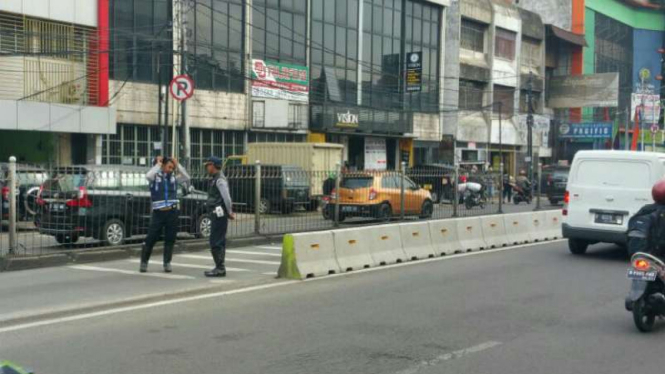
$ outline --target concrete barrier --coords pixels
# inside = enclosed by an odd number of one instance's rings
[[[517,213],[513,214],[508,214],[504,216],[504,222],[506,230],[508,241],[507,245],[516,245],[526,243],[530,241],[529,232],[529,213]]]
[[[281,263],[278,272],[279,278],[300,279],[304,279],[309,277],[326,275],[340,272],[340,268],[335,256],[333,233],[329,231],[320,232],[293,234],[284,235],[283,242]]]
[[[545,225],[544,232],[545,230],[545,238],[548,240],[553,240],[562,238],[562,226],[563,218],[561,210],[557,209],[558,210],[548,211],[546,212]]]
[[[546,220],[547,220],[545,212],[534,212],[530,213],[529,222],[529,242],[541,242],[547,240],[546,224]]]
[[[374,261],[370,254],[370,243],[373,238],[368,237],[366,231],[361,228],[357,229],[354,228],[350,229],[334,230],[333,235],[336,260],[342,272],[368,268],[375,265]]]
[[[360,229],[369,242],[369,251],[375,265],[385,265],[399,263],[407,260],[407,257],[403,249],[400,229],[398,224],[391,224],[368,227]]]
[[[434,252],[430,235],[429,226],[427,222],[416,222],[414,223],[404,223],[399,225],[403,249],[408,259],[413,260],[434,257]]]
[[[482,235],[485,241],[487,248],[500,248],[508,245],[510,241],[507,235],[505,224],[505,218],[501,215],[493,215],[489,216],[480,217],[482,230]]]
[[[453,219],[446,219],[444,220],[437,220],[429,222],[430,235],[434,252],[439,255],[446,255],[460,252],[463,250],[458,238],[457,231],[457,222]]]
[[[479,217],[474,217],[470,218],[466,218],[456,219],[457,227],[457,234],[462,250],[469,252],[484,249],[488,246],[487,245],[483,237],[483,233],[481,225],[481,221]]]

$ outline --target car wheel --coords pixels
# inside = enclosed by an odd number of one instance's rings
[[[568,246],[571,253],[577,255],[581,255],[585,254],[589,245],[590,244],[586,241],[578,239],[569,239],[568,242]]]
[[[58,243],[62,245],[70,245],[75,243],[79,240],[79,236],[74,234],[75,235],[71,235],[61,234],[60,235],[56,235],[55,238]]]
[[[389,204],[385,203],[381,204],[377,212],[377,219],[382,222],[389,222],[392,216],[392,210]]]
[[[125,226],[123,222],[117,219],[111,219],[105,223],[102,229],[100,237],[103,242],[105,246],[116,246],[124,244],[126,237],[126,231]]]
[[[197,220],[196,235],[194,235],[198,238],[209,238],[211,233],[211,229],[212,221],[208,214],[202,214]]]
[[[259,213],[262,214],[266,214],[270,213],[271,209],[271,204],[269,200],[265,198],[262,198],[259,203]]]
[[[24,205],[27,219],[28,217],[37,215],[38,210],[39,206],[37,204],[37,196],[39,192],[40,187],[33,187],[26,192],[24,198]]]
[[[434,203],[438,204],[440,201],[440,195],[438,193],[434,191],[430,191],[431,198],[433,203]]]
[[[423,204],[421,210],[420,218],[431,218],[433,214],[433,205],[432,201],[428,200],[427,200],[423,202]]]

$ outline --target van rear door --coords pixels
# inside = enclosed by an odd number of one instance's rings
[[[568,216],[566,221],[572,227],[621,232],[627,230],[627,221],[637,210],[650,201],[650,190],[652,182],[653,166],[649,160],[631,159],[603,159],[589,158],[578,160],[571,173],[568,188],[570,201],[568,207]]]

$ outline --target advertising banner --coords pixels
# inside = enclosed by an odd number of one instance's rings
[[[559,136],[562,138],[587,139],[607,139],[612,137],[613,133],[613,123],[600,122],[598,123],[580,123],[562,124],[559,128]]]
[[[633,93],[631,96],[631,119],[635,118],[636,111],[638,107],[643,107],[641,119],[644,123],[658,123],[660,116],[660,95],[654,94],[649,94]]]
[[[252,62],[252,96],[295,101],[307,102],[309,98],[309,71],[307,67],[303,66],[260,60],[254,59]]]
[[[387,170],[387,153],[386,140],[381,138],[365,137],[365,170]]]
[[[548,107],[553,108],[572,108],[595,107],[618,107],[619,73],[602,73],[600,74],[594,74],[574,76],[556,76],[551,78],[548,90]]]

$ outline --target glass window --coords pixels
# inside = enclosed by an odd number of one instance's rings
[[[514,60],[515,56],[516,33],[511,31],[500,28],[496,28],[495,37],[495,56],[498,57],[510,60]]]
[[[477,110],[483,107],[483,103],[484,89],[485,85],[480,82],[471,81],[467,80],[460,80],[459,85],[459,108],[469,110]]]
[[[275,0],[259,3],[253,3],[252,10],[254,19],[261,22],[253,22],[253,32],[254,38],[253,42],[254,58],[292,63],[300,65],[306,65],[306,36],[307,32],[306,19],[306,2],[302,0]],[[323,6],[323,0],[317,0],[312,2],[313,19],[319,20],[322,16]],[[313,42],[313,48],[317,44]]]
[[[515,89],[511,87],[504,86],[498,85],[494,85],[494,93],[493,104],[494,112],[497,113],[501,112],[502,118],[507,119],[512,117],[514,113],[514,103]]]
[[[460,47],[472,51],[484,53],[485,49],[484,45],[485,37],[485,33],[487,29],[486,25],[471,20],[463,19],[461,25]]]
[[[525,37],[522,39],[521,54],[521,58],[523,66],[532,68],[538,70],[542,64],[541,41],[531,38]]]

